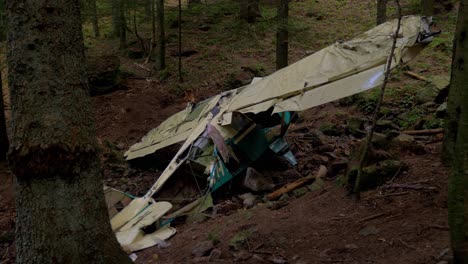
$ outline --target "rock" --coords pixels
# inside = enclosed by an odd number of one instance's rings
[[[372,225],[368,226],[367,226],[360,230],[359,233],[360,235],[365,236],[374,235],[379,234],[380,230],[379,229]]]
[[[245,261],[252,257],[252,254],[245,250],[241,250],[237,252],[233,252],[233,255],[236,261]]]
[[[326,124],[322,124],[319,129],[323,134],[330,136],[338,136],[342,134],[342,132],[339,127],[335,124],[331,123],[324,123]]]
[[[327,172],[328,177],[333,177],[337,175],[342,171],[346,169],[348,165],[348,160],[344,158],[339,158],[337,159],[333,159],[332,162],[331,160],[327,166],[328,174]]]
[[[389,145],[391,141],[391,140],[388,139],[387,135],[380,133],[375,133],[373,134],[372,143],[373,145],[378,147],[382,149],[388,149]]]
[[[211,26],[204,24],[205,25],[201,25],[199,28],[199,30],[203,31],[207,31],[211,29]]]
[[[363,168],[360,184],[360,190],[363,191],[372,189],[381,185],[396,175],[398,171],[402,171],[406,169],[406,165],[402,162],[397,160],[383,160],[385,161],[378,162],[371,165]]]
[[[287,263],[287,260],[282,257],[278,256],[272,256],[268,259],[271,263],[278,264],[283,264]]]
[[[252,167],[248,167],[246,171],[246,174],[243,183],[244,187],[245,187],[255,192],[264,191],[269,191],[273,190],[274,186],[274,185],[273,181],[271,177],[268,177],[260,173],[253,168]]]
[[[394,123],[390,120],[378,120],[376,123],[376,129],[379,131],[395,130],[399,130],[400,129],[399,126]]]
[[[397,154],[401,152],[406,152],[408,151],[412,153],[419,154],[423,154],[426,152],[424,146],[420,145],[414,138],[413,136],[402,133],[398,136],[394,138],[390,144],[390,151],[395,154]]]
[[[196,256],[197,257],[208,256],[213,249],[214,247],[213,241],[209,240],[208,240],[200,243],[195,246],[192,251],[192,255]]]
[[[192,259],[192,263],[207,263],[209,261],[209,257],[205,256],[206,257],[196,257]]]
[[[355,244],[348,244],[344,246],[346,247],[344,248],[349,249],[358,249],[359,247]]]
[[[363,132],[362,130],[364,127],[364,120],[360,118],[354,117],[350,117],[347,121],[347,125],[346,127],[348,132],[353,135],[358,136],[363,136]],[[365,136],[365,133],[364,134]]]
[[[90,88],[90,95],[93,96],[101,95],[110,93],[117,90],[122,88],[118,84],[119,77],[120,71],[120,59],[116,56],[88,56],[87,58],[86,65]]]
[[[440,118],[444,118],[447,112],[447,102],[442,103],[437,109],[436,112],[436,116]]]
[[[286,193],[282,195],[278,200],[279,201],[285,202],[289,201],[291,197]]]
[[[429,83],[420,89],[416,95],[416,100],[419,104],[423,104],[425,103],[434,101],[437,96],[438,96],[439,92],[439,89],[433,84]]]
[[[210,254],[209,256],[209,260],[211,261],[220,259],[222,254],[222,251],[218,249],[213,249]]]
[[[324,182],[323,179],[319,178],[315,179],[314,183],[308,186],[307,188],[312,192],[320,190],[322,190],[324,186]]]
[[[303,187],[299,188],[293,191],[293,195],[297,198],[304,196],[309,190],[307,187]]]
[[[252,194],[253,193],[246,193],[238,196],[241,198],[243,202],[244,207],[245,207],[249,208],[254,206],[257,199],[257,196]]]
[[[244,230],[237,233],[231,238],[229,242],[229,246],[233,249],[238,251],[239,250],[243,248],[246,244],[247,239],[251,237],[253,232],[250,230]]]

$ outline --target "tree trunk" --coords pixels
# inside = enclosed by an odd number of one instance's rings
[[[4,101],[2,86],[2,75],[0,70],[0,161],[5,160],[7,151],[9,147],[9,143],[7,135],[7,127],[5,117],[4,106],[3,99]]]
[[[385,22],[386,22],[387,3],[387,0],[377,0],[377,16],[376,21],[378,26],[379,25]]]
[[[178,0],[178,68],[179,82],[183,82],[182,69],[182,1],[180,0]]]
[[[241,0],[240,3],[240,18],[248,22],[249,23],[255,23],[257,18],[262,16],[261,15],[261,14],[259,6],[259,0]]]
[[[110,34],[114,37],[120,37],[120,23],[119,4],[120,0],[111,0],[112,10],[112,34]]]
[[[78,0],[49,1],[45,0],[7,0],[8,30],[8,46],[7,57],[9,72],[9,82],[11,94],[12,124],[11,150],[9,157],[11,168],[16,177],[16,249],[17,263],[132,263],[121,249],[111,229],[103,192],[95,129],[85,69],[84,49]]]
[[[154,0],[144,0],[144,12],[145,16],[147,19],[151,18],[152,14],[152,1]]]
[[[125,0],[118,0],[119,2],[119,8],[118,12],[119,22],[119,29],[120,45],[120,49],[125,49],[127,46],[126,32],[127,30],[127,23],[125,15]]]
[[[434,0],[421,0],[421,7],[422,15],[427,16],[432,16],[434,13]]]
[[[449,196],[448,201],[449,221],[451,236],[451,241],[454,257],[454,264],[464,263],[468,263],[468,220],[466,217],[468,214],[468,73],[467,69],[468,55],[468,40],[466,37],[468,29],[468,18],[465,13],[468,0],[462,0],[460,4],[457,27],[454,42],[454,47],[452,65],[451,81],[449,95],[448,108],[449,116],[447,120],[446,138],[444,144],[446,150],[450,149],[452,155],[452,173],[449,185]]]
[[[277,27],[276,50],[276,69],[278,70],[287,66],[288,64],[288,8],[289,10],[288,1],[290,0],[277,0]]]
[[[99,37],[100,36],[98,18],[97,9],[96,0],[89,0],[88,4],[90,12],[94,35],[95,37]]]
[[[165,61],[165,27],[164,22],[165,24],[164,13],[164,1],[162,0],[156,0],[156,9],[157,31],[157,44],[158,50],[156,58],[156,70],[161,70],[165,69],[166,66]]]
[[[455,153],[455,147],[458,134],[459,121],[461,112],[461,108],[460,107],[461,103],[460,90],[464,81],[463,77],[467,77],[465,72],[465,68],[464,62],[468,60],[468,52],[465,52],[466,42],[465,35],[468,23],[468,18],[464,13],[465,4],[466,0],[462,0],[460,3],[456,33],[453,44],[452,68],[451,75],[451,83],[449,89],[447,112],[447,116],[445,122],[445,129],[442,159],[448,164],[452,163]]]

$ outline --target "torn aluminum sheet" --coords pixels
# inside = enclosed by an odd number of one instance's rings
[[[131,252],[141,250],[155,245],[163,241],[168,239],[175,234],[176,230],[168,225],[162,225],[158,223],[159,219],[169,211],[173,206],[167,202],[155,202],[152,198],[149,204],[142,208],[136,217],[134,217],[129,221],[122,223],[111,222],[112,228],[116,236],[118,241],[126,251]],[[109,215],[112,219],[116,214],[120,214],[121,210],[128,206],[135,197],[115,189],[105,186],[104,191],[106,201]],[[158,226],[157,230],[151,233],[144,232],[144,229],[153,225]]]
[[[197,104],[189,106],[184,110],[176,114],[148,133],[139,143],[132,146],[124,155],[128,161],[146,156],[175,143],[184,142],[170,163],[144,197],[134,199],[122,210],[111,218],[113,228],[128,227],[150,205],[155,203],[152,197],[157,194],[172,175],[183,165],[189,163],[197,163],[206,167],[208,192],[213,192],[234,177],[240,174],[269,149],[286,158],[293,165],[296,161],[283,138],[294,116],[294,111],[300,111],[336,100],[377,87],[383,83],[386,63],[389,58],[393,37],[396,31],[397,21],[393,20],[380,25],[362,34],[350,41],[336,43],[262,79],[255,79],[250,85],[222,93]],[[396,45],[393,67],[408,61],[418,54],[426,44],[430,42],[434,34],[430,32],[428,19],[418,16],[407,16],[402,19],[401,26]],[[137,238],[138,232],[129,234]],[[220,143],[220,136],[225,141]]]

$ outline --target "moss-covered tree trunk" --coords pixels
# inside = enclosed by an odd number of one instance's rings
[[[449,89],[448,103],[447,110],[447,115],[445,125],[445,129],[443,149],[443,159],[448,165],[452,162],[455,155],[455,147],[458,134],[459,122],[461,110],[460,106],[462,102],[460,95],[460,90],[463,89],[463,83],[467,83],[468,77],[464,64],[468,59],[468,52],[466,52],[468,46],[465,34],[468,27],[468,18],[464,13],[466,0],[462,0],[460,3],[456,33],[453,43],[452,70],[451,73],[451,83]]]
[[[12,133],[9,160],[16,179],[16,245],[17,263],[132,263],[120,247],[111,229],[104,198],[93,116],[90,103],[85,65],[83,41],[78,0],[7,0],[8,32],[8,48],[7,55],[12,115]]]
[[[7,134],[7,127],[5,117],[4,104],[3,100],[4,100],[2,85],[2,79],[1,70],[0,73],[0,161],[5,160],[7,151],[8,151],[9,145]]]
[[[156,35],[158,51],[156,55],[156,62],[155,66],[156,70],[162,70],[166,68],[165,57],[166,48],[165,39],[165,29],[164,6],[164,1],[162,0],[156,0],[156,10],[157,32],[157,37]]]
[[[278,70],[287,66],[288,64],[288,17],[289,5],[288,0],[277,0],[277,26],[276,49],[276,69]]]
[[[468,0],[461,0],[454,44],[452,67],[452,72],[448,103],[449,115],[447,122],[447,126],[445,142],[445,149],[451,157],[452,172],[449,185],[449,221],[451,237],[451,242],[454,255],[454,263],[468,263],[468,75],[467,68],[468,57],[467,42],[468,18],[466,14],[466,8]]]
[[[381,24],[385,22],[387,18],[386,19],[387,7],[387,0],[377,0],[377,14],[376,21],[377,25]]]

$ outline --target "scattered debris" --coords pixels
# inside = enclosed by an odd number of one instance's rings
[[[245,177],[243,183],[244,186],[249,189],[255,192],[265,191],[269,191],[273,190],[274,185],[273,181],[271,177],[268,177],[260,173],[250,166],[249,168],[247,168]]]
[[[374,235],[379,234],[380,230],[376,227],[372,225],[368,226],[367,226],[360,230],[359,233],[360,235],[365,236]]]
[[[140,142],[132,146],[125,154],[126,161],[134,161],[152,154],[177,143],[183,142],[178,151],[154,184],[143,197],[133,197],[112,189],[108,195],[118,197],[109,208],[111,212],[111,224],[120,242],[127,250],[132,251],[155,245],[173,235],[176,231],[168,225],[177,217],[184,215],[201,217],[203,210],[213,207],[211,195],[227,183],[248,174],[244,179],[244,184],[254,192],[271,190],[273,184],[252,169],[256,163],[268,153],[275,153],[295,167],[298,163],[285,139],[291,124],[297,117],[296,112],[341,99],[379,86],[383,83],[386,63],[392,44],[394,27],[397,21],[393,20],[380,25],[350,41],[336,43],[264,78],[255,78],[249,85],[227,91],[198,103],[191,101],[184,110],[174,115],[149,132]],[[418,16],[407,16],[402,19],[401,29],[402,33],[396,46],[396,63],[392,64],[392,68],[415,57],[435,34],[430,31],[427,20]],[[175,188],[192,181],[195,190],[199,191],[198,198],[184,196],[176,198],[192,203],[159,202],[163,188]],[[324,177],[328,170],[322,166],[316,176],[308,176],[290,183],[267,195],[268,200],[276,200],[284,194],[302,187],[315,179]],[[343,133],[345,129],[331,126],[331,130],[322,128],[326,134],[335,135]],[[335,146],[328,146],[327,157],[336,157]],[[155,231],[149,234],[145,232],[151,225]],[[165,184],[171,181],[179,184]],[[325,150],[326,146],[322,146],[318,149]],[[375,167],[376,172],[383,168]],[[306,136],[300,140],[309,140]],[[250,195],[248,207],[252,200]],[[303,191],[309,190],[305,186]]]
[[[214,246],[213,241],[209,240],[208,240],[200,243],[195,246],[192,251],[192,255],[196,256],[197,257],[207,256],[210,255],[210,254],[214,248]]]
[[[402,133],[409,135],[432,135],[442,133],[444,133],[444,129],[442,128],[440,128],[438,129],[419,130],[413,130],[403,131]]]

